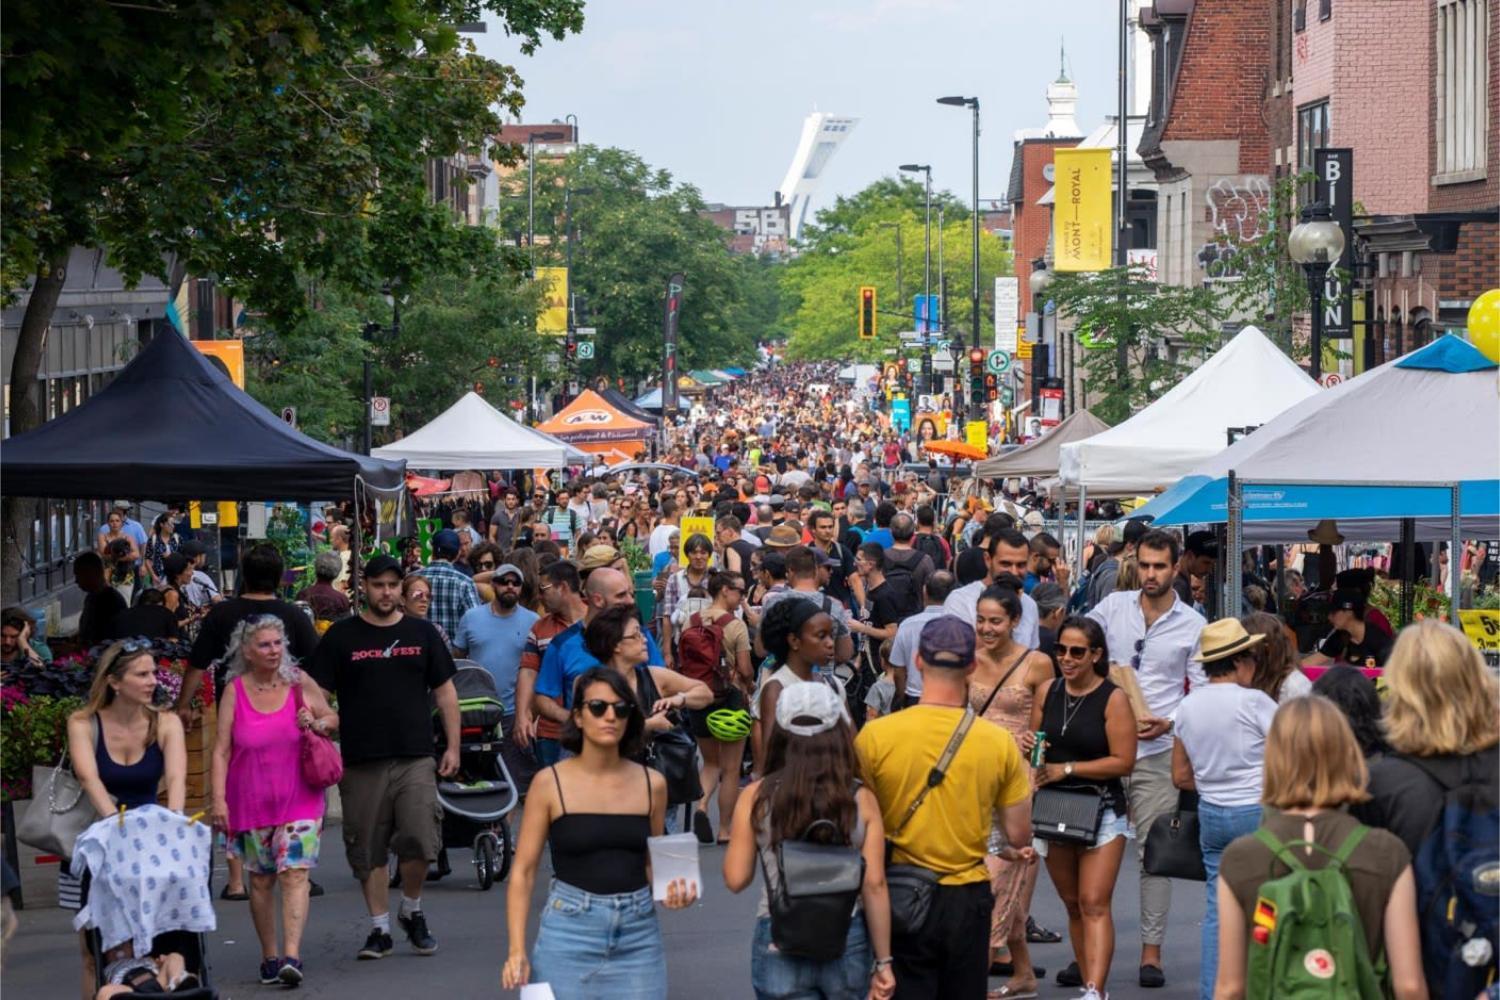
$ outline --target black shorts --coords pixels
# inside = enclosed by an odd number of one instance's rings
[[[707,725],[707,718],[710,713],[722,709],[746,709],[747,703],[745,695],[739,688],[731,686],[726,694],[703,709],[688,710],[689,725],[693,735],[700,739],[710,739],[714,738]]]

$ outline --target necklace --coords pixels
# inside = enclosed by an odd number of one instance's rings
[[[1068,730],[1070,724],[1088,697],[1100,685],[1096,684],[1091,688],[1075,698],[1064,689],[1065,702],[1060,736],[1064,736]]]
[[[270,683],[263,683],[252,678],[251,683],[254,689],[259,692],[268,692],[277,689],[277,681],[273,679]]]

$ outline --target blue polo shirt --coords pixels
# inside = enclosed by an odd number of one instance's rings
[[[601,664],[586,647],[584,640],[584,626],[581,620],[554,636],[542,659],[534,693],[553,698],[566,708],[571,708],[572,691],[576,679],[588,670]],[[664,661],[658,646],[648,629],[644,631],[648,652],[647,665],[664,666]]]

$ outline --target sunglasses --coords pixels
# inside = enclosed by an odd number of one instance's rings
[[[1054,649],[1057,655],[1061,658],[1065,658],[1075,660],[1081,660],[1086,659],[1091,651],[1091,647],[1087,646],[1056,645]]]
[[[477,563],[477,568],[482,571],[487,570],[493,570],[497,564],[492,560],[482,560]]]
[[[407,599],[416,602],[428,602],[432,599],[429,592],[417,590],[412,592]]]
[[[1142,659],[1142,654],[1145,644],[1145,638],[1137,640],[1134,646],[1134,654],[1131,661],[1131,665],[1133,669],[1139,670]]]
[[[514,577],[508,576],[498,581],[499,586],[510,588],[520,588],[522,585],[522,581]]]
[[[644,641],[644,633],[637,631],[638,632],[629,633],[629,632],[622,634],[621,641],[634,640]]]
[[[612,702],[601,699],[592,699],[585,702],[584,706],[595,719],[602,719],[611,708],[616,719],[627,719],[635,709],[634,705],[626,701]]]

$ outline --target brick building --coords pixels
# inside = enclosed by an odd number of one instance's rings
[[[1036,310],[1031,298],[1029,283],[1033,260],[1045,257],[1052,226],[1051,204],[1042,200],[1052,189],[1053,149],[1075,147],[1085,136],[1075,120],[1077,97],[1076,85],[1063,72],[1047,89],[1048,121],[1042,128],[1018,130],[1015,134],[1010,176],[1007,189],[1014,268],[1018,280],[1020,316]]]

